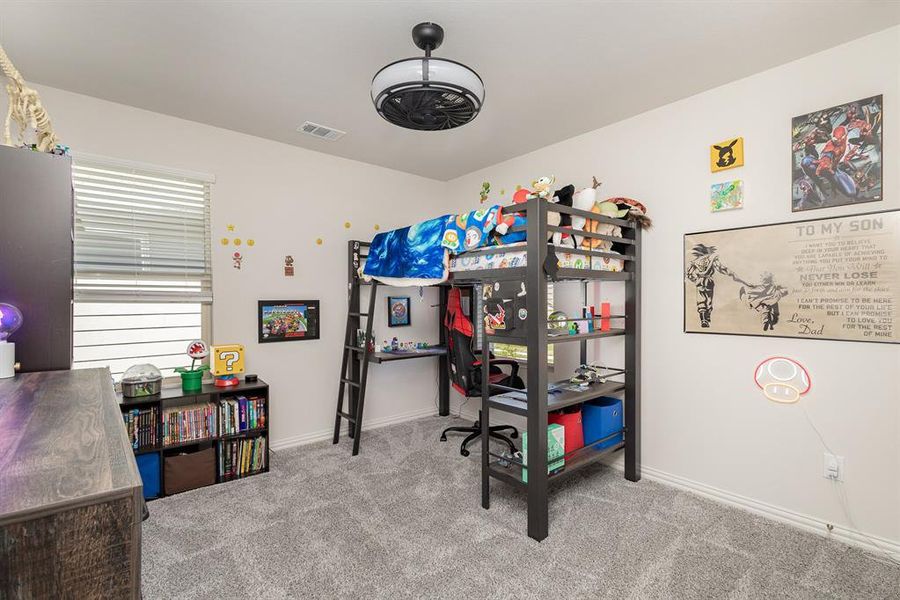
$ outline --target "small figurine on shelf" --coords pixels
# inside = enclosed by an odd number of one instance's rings
[[[215,377],[215,386],[220,387],[229,387],[237,385],[239,382],[238,375],[244,372],[244,349],[242,345],[238,344],[231,344],[229,345],[217,345],[212,348],[212,353],[214,366],[212,372]]]
[[[594,383],[598,383],[602,384],[607,382],[607,377],[602,372],[607,369],[600,366],[588,364],[582,364],[577,368],[573,377],[569,381],[571,383],[583,386],[587,386]]]
[[[186,353],[192,360],[191,367],[179,367],[174,370],[180,374],[182,382],[182,390],[185,392],[195,392],[201,390],[203,373],[209,369],[209,365],[203,365],[195,366],[197,361],[206,358],[209,354],[209,348],[205,341],[199,339],[191,341],[188,347]]]

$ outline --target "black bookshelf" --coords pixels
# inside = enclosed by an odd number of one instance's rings
[[[134,410],[145,411],[155,408],[152,426],[156,435],[149,436],[145,427],[139,446],[133,449],[137,459],[147,462],[147,454],[157,454],[158,473],[153,472],[158,478],[158,494],[150,496],[148,500],[166,496],[166,468],[166,458],[198,456],[204,451],[208,455],[211,449],[215,450],[214,474],[207,473],[208,461],[192,465],[190,459],[179,461],[184,469],[199,469],[197,473],[188,473],[189,476],[196,475],[198,481],[204,481],[195,487],[227,482],[269,471],[269,429],[270,417],[269,386],[262,379],[254,382],[241,381],[238,385],[225,388],[205,383],[199,392],[185,393],[180,387],[163,389],[160,394],[136,398],[124,398],[120,392],[117,396],[124,422],[126,414]],[[262,409],[258,412],[266,418],[255,427],[229,433],[215,433],[203,438],[165,443],[163,420],[167,410],[198,405],[213,405],[217,412],[217,429],[221,429],[222,402],[239,397],[258,400]],[[266,439],[260,468],[238,475],[221,473],[219,468],[225,457],[220,455],[232,442],[251,441],[261,437]],[[152,459],[142,467],[142,475],[147,464],[152,464]]]

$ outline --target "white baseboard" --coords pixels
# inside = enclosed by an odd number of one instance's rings
[[[834,524],[829,532],[826,521],[712,486],[668,473],[642,464],[641,470],[643,476],[651,480],[685,490],[727,505],[731,506],[832,539],[865,549],[877,554],[888,553],[900,558],[900,543],[872,534],[866,534],[848,527]],[[624,468],[620,460],[609,465],[618,469]]]
[[[421,409],[374,419],[365,420],[362,431],[366,431],[404,422],[430,416],[436,416],[436,411],[434,407],[427,407]],[[270,447],[275,451],[296,446],[332,439],[333,435],[333,428],[328,428],[273,441]],[[342,434],[346,432],[346,426],[342,430]]]
[[[826,521],[699,482],[665,472],[642,464],[642,477],[681,489],[782,523],[879,554],[888,553],[900,558],[900,543],[872,534],[865,534],[857,530],[840,525],[834,525],[832,530],[828,530]],[[419,418],[436,415],[433,407],[373,420],[364,426],[364,430],[374,429]],[[328,429],[283,439],[272,444],[273,451],[332,438],[333,430]],[[450,408],[453,416],[461,414],[462,419],[473,421],[478,418],[478,405],[470,402],[461,408],[459,402]],[[612,467],[623,471],[623,459],[619,458],[606,463]]]

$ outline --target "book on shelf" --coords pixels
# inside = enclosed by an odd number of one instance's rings
[[[264,435],[252,438],[218,441],[218,473],[220,480],[227,480],[241,477],[261,471],[266,467],[266,449],[267,439]]]
[[[162,426],[163,445],[170,445],[216,437],[218,429],[218,413],[217,406],[211,403],[207,403],[167,409],[163,411]]]
[[[135,408],[122,413],[127,433],[133,449],[138,450],[157,445],[157,408],[154,406],[143,409]]]
[[[266,403],[264,398],[254,397],[236,396],[219,401],[219,435],[232,435],[245,431],[258,429],[264,427],[266,422]]]

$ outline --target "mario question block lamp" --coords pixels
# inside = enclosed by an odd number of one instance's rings
[[[211,351],[213,363],[213,367],[212,372],[215,378],[214,386],[221,387],[228,387],[237,385],[239,382],[237,375],[244,373],[245,368],[244,361],[244,347],[239,344],[213,346]]]

